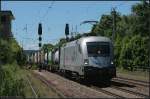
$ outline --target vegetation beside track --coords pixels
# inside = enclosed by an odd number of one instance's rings
[[[23,90],[25,86],[24,87],[25,83],[25,82],[23,78],[24,78],[24,73],[23,75],[22,71],[18,65],[15,64],[17,63],[12,63],[14,64],[6,64],[2,66],[0,66],[0,96],[23,96],[24,98],[24,94]]]
[[[117,75],[123,77],[133,79],[145,81],[149,81],[149,72],[147,71],[130,71],[123,69],[117,68]]]
[[[19,96],[24,97],[24,93],[23,90],[25,86],[25,83],[23,77],[24,79],[24,74],[22,72],[22,68],[25,63],[26,58],[24,54],[23,53],[22,49],[14,38],[1,38],[0,36],[0,96]]]

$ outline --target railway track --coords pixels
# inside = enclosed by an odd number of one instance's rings
[[[139,80],[135,79],[133,79],[122,77],[116,77],[118,78],[127,80],[134,81],[141,83],[147,84],[150,83],[150,82],[146,81]]]
[[[102,92],[105,94],[112,96],[115,98],[138,98],[136,97],[141,98],[149,98],[149,96],[141,93],[137,92],[122,88],[116,86],[112,86],[108,88],[100,88],[96,86],[91,86],[92,89]],[[114,89],[118,91],[120,92],[115,92]],[[122,95],[120,93],[126,93]],[[110,88],[113,90],[108,89]]]
[[[38,96],[37,92],[33,86],[30,80],[29,74],[28,76],[27,74],[27,78],[26,78],[29,85],[34,95],[34,98],[38,98]]]
[[[126,98],[120,95],[118,95],[110,91],[108,91],[104,89],[94,86],[91,86],[92,89],[102,92],[105,94],[112,96],[116,98]]]
[[[130,89],[131,82],[130,81],[126,81],[126,79],[125,80],[120,78],[122,80],[117,80],[118,85],[120,83],[121,85],[121,83],[129,86],[125,88],[121,87],[118,86],[112,83],[111,82],[111,86],[104,88],[99,87],[92,84],[91,88],[95,89],[96,90],[112,96],[116,98],[131,98],[127,96],[129,95],[123,96],[124,95],[119,95],[117,92],[117,94],[110,90],[105,90],[108,88],[112,88],[125,93],[135,96],[139,98],[149,98],[149,95],[144,94],[139,91],[137,91]],[[141,81],[137,80],[133,80],[134,82],[131,83],[133,84],[137,87],[136,85],[138,85],[146,87],[149,85],[147,84],[148,82]],[[127,79],[127,80],[131,80],[132,81],[132,79]],[[116,84],[116,81],[115,82]]]
[[[39,75],[37,75],[33,73],[32,74],[40,80],[51,89],[59,95],[57,96],[60,96],[62,98],[66,98],[66,96],[64,95],[54,87],[45,79]]]
[[[149,96],[138,92],[132,91],[128,89],[123,89],[125,88],[115,86],[111,86],[111,87],[116,89],[122,91],[136,95],[144,98],[148,98]]]
[[[145,87],[149,87],[149,83],[143,81],[130,79],[126,78],[118,77],[111,80],[115,82],[120,82],[125,83],[129,85],[140,86]]]

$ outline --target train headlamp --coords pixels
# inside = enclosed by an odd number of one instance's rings
[[[112,60],[111,62],[112,66],[114,64]]]
[[[89,64],[89,60],[88,59],[84,59],[84,64],[87,65]]]

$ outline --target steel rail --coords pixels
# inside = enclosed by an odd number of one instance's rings
[[[92,86],[90,87],[96,90],[104,93],[105,94],[110,95],[116,98],[127,98],[113,93],[104,89],[94,86]]]
[[[120,82],[127,83],[129,85],[135,85],[136,86],[137,85],[145,87],[149,87],[149,85],[148,84],[144,84],[136,82],[130,81],[131,80],[119,79],[116,78],[111,80],[115,82]]]
[[[38,96],[36,92],[28,78],[27,79],[28,83],[30,86],[34,95],[35,95],[35,98],[38,98]],[[27,76],[29,77],[28,74]]]
[[[133,79],[122,77],[118,76],[117,78],[122,79],[134,81],[141,83],[147,84],[150,83],[150,82],[141,80]]]
[[[51,89],[55,92],[62,98],[68,98],[59,91],[51,85],[49,83],[46,79],[45,81],[45,78],[40,76],[41,75],[39,75],[32,73],[34,75],[45,84]]]
[[[116,89],[122,91],[133,94],[139,96],[146,98],[148,98],[150,96],[137,92],[126,89],[115,86],[111,86],[111,87]]]

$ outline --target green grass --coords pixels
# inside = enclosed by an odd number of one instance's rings
[[[131,78],[132,79],[136,79],[140,80],[149,81],[149,72],[147,71],[130,71],[123,69],[117,68],[117,75],[119,75],[123,77]]]
[[[17,63],[12,63],[14,64],[8,64],[0,66],[0,77],[1,75],[0,80],[0,96],[24,96],[23,90],[24,86],[25,81],[24,83],[24,81],[22,72],[19,66],[17,65],[15,64]]]
[[[33,64],[31,68],[33,70],[38,69],[38,66],[35,64]]]

